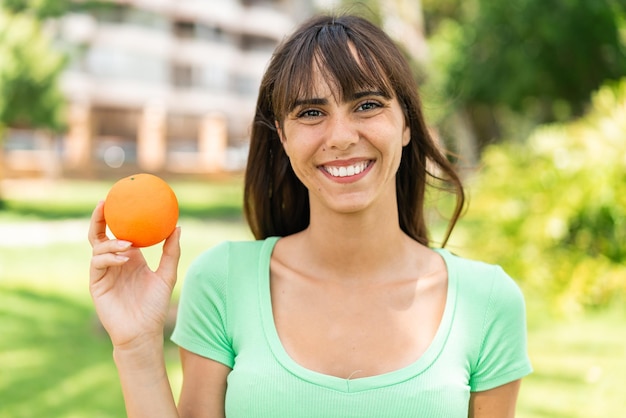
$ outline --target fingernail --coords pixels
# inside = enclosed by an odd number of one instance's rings
[[[129,257],[121,255],[115,255],[115,259],[122,262],[125,262],[129,260]]]
[[[121,248],[129,248],[132,244],[131,242],[123,240],[118,240],[118,246]]]

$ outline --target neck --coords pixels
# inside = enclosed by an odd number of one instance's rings
[[[400,228],[395,202],[393,202],[393,210],[373,211],[368,211],[364,213],[334,214],[326,216],[321,216],[313,210],[311,214],[311,222],[308,228],[301,233],[306,243],[306,253],[310,256],[312,261],[334,276],[345,279],[376,275],[376,271],[392,263],[397,263],[403,255],[402,249],[406,248],[407,242],[413,242]]]

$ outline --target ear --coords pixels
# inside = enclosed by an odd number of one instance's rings
[[[408,145],[410,141],[411,137],[411,131],[409,126],[408,124],[404,126],[402,142],[403,147]]]
[[[275,125],[276,131],[280,140],[281,144],[286,155],[289,157],[288,144],[285,137],[279,121],[275,120]]]
[[[278,134],[280,141],[283,145],[285,144],[285,140],[281,126],[279,121],[277,120],[276,119],[274,123],[275,125],[276,131]]]

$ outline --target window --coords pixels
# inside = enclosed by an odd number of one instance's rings
[[[246,34],[242,34],[240,41],[240,46],[242,50],[247,51],[253,50],[260,51],[272,51],[275,47],[277,43],[274,39],[266,37],[261,36],[257,36]]]
[[[180,21],[174,22],[174,33],[177,37],[186,39],[190,39],[195,37],[196,29],[196,25],[192,22]]]
[[[198,152],[198,142],[197,140],[200,121],[198,117],[192,115],[176,114],[168,114],[166,123],[167,131],[166,135],[167,137],[168,150],[176,152]]]
[[[130,79],[161,84],[167,82],[167,64],[162,58],[109,46],[95,46],[88,51],[85,58],[86,68],[91,74],[107,78],[118,79]]]
[[[122,4],[103,3],[98,5],[95,9],[93,14],[96,19],[101,22],[121,24],[129,23],[144,27],[163,30],[168,27],[168,22],[166,18],[158,14],[145,10],[138,9]]]
[[[174,64],[172,68],[172,84],[177,87],[184,88],[188,88],[194,85],[193,69],[190,65],[180,64]]]

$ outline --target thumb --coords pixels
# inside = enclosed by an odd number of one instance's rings
[[[179,262],[181,250],[180,249],[180,239],[181,229],[180,226],[175,228],[174,232],[167,238],[163,246],[163,252],[156,273],[160,276],[173,288],[176,282],[177,276],[177,270]]]

